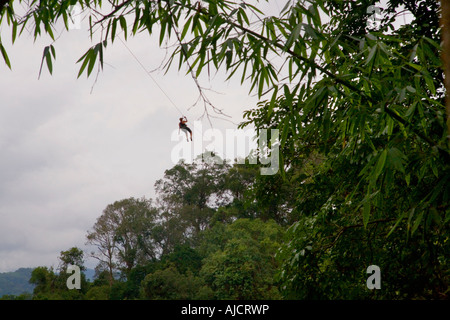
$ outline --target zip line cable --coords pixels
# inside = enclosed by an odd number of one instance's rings
[[[170,97],[152,76],[150,70],[149,72],[143,64],[132,51],[120,37],[117,37],[122,43],[136,61],[145,72],[152,80],[160,90],[166,97],[171,103],[179,112],[183,117],[185,117],[183,113],[178,107],[175,103]],[[195,126],[191,128],[194,132],[198,130]],[[200,136],[202,136],[202,132],[200,132]],[[229,120],[227,120],[227,121],[228,121],[235,123]],[[215,149],[213,152],[215,153]]]
[[[145,72],[152,80],[158,87],[161,91],[167,98],[175,108],[179,111],[182,116],[185,116],[183,112],[179,109],[175,103],[170,97],[158,83],[152,76],[150,71],[148,71],[144,65],[142,63],[132,51],[120,37],[118,37],[119,39],[133,57]],[[200,95],[197,101],[201,99],[202,99],[208,104],[213,107],[214,111],[216,109],[215,108],[209,100],[203,95],[202,90],[202,89],[198,83],[194,75],[194,80],[200,92]],[[236,125],[237,124],[232,121],[227,119],[219,118],[220,119],[230,122]],[[223,113],[222,113],[220,109],[218,113],[219,113],[223,115],[231,118],[231,117]],[[208,118],[213,116],[207,114]],[[192,106],[191,107],[186,110],[189,111]],[[217,118],[219,117],[215,117],[213,118]]]
[[[185,117],[183,113],[177,106],[175,103],[170,97],[157,82],[152,76],[151,74],[145,67],[137,57],[126,44],[120,37],[117,37],[122,43],[133,57],[145,72],[153,81],[161,91],[167,98],[172,104],[180,113],[183,117]],[[192,130],[196,131],[196,126],[192,127]],[[201,133],[200,136],[202,135]]]
[[[175,103],[152,76],[151,74],[145,67],[131,50],[126,44],[120,37],[118,37],[119,39],[133,57],[145,72],[153,81],[161,91],[172,104],[180,113],[183,117],[184,116],[183,112],[179,109]]]

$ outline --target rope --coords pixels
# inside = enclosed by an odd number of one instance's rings
[[[171,103],[180,113],[183,117],[185,117],[183,113],[177,106],[173,100],[170,97],[157,82],[152,76],[150,71],[148,71],[142,63],[137,57],[126,44],[120,37],[117,37],[122,43],[133,57],[145,72],[152,80]],[[194,126],[190,129],[194,132],[196,131],[196,127]]]
[[[129,52],[141,67],[145,72],[152,80],[161,91],[167,98],[171,103],[180,113],[183,117],[185,117],[183,113],[177,106],[175,103],[170,97],[157,82],[152,76],[150,72],[145,67],[137,57],[126,44],[120,37],[117,37],[122,43]],[[196,129],[194,125],[191,130],[194,131],[196,131]]]
[[[145,72],[153,81],[156,85],[166,97],[172,104],[180,113],[183,117],[184,115],[182,111],[181,111],[170,97],[163,89],[158,83],[152,76],[151,74],[145,67],[141,62],[126,44],[120,37],[117,37],[122,43],[133,57]]]

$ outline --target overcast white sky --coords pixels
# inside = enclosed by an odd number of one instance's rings
[[[75,63],[91,45],[87,30],[87,23],[82,22],[81,29],[63,33],[54,45],[56,52],[53,75],[50,75],[45,64],[39,81],[38,74],[44,47],[52,42],[46,37],[36,39],[26,32],[12,45],[10,31],[4,23],[0,32],[12,64],[12,71],[0,61],[0,272],[13,271],[20,267],[57,266],[57,258],[61,252],[75,246],[85,250],[85,235],[108,204],[129,197],[141,197],[154,198],[154,184],[157,179],[162,178],[165,170],[172,167],[171,152],[179,142],[171,141],[172,132],[178,131],[179,112],[134,59],[120,41],[109,43],[104,56],[105,64],[91,93],[95,77],[77,76],[80,65]],[[257,99],[248,94],[249,86],[241,86],[238,78],[226,83],[223,76],[217,75],[210,84],[202,77],[202,84],[221,93],[208,92],[208,96],[215,105],[231,116],[235,124],[240,122],[243,111],[255,107]],[[168,75],[156,71],[152,76],[192,123],[203,114],[202,104],[186,111],[197,100],[198,92],[192,79],[174,68]],[[166,52],[157,45],[158,37],[141,36],[126,43],[148,70],[158,68]],[[213,120],[213,126],[225,133],[225,129],[236,129],[235,125],[227,121]],[[203,130],[210,128],[209,121],[202,119]],[[87,260],[87,267],[94,267],[96,262]],[[196,135],[193,143],[202,138]]]

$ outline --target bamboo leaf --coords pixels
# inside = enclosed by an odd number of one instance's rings
[[[112,21],[111,34],[111,40],[113,43],[115,38],[117,26],[117,19],[113,19]]]
[[[6,64],[9,68],[10,70],[11,68],[11,64],[8,56],[6,51],[1,42],[0,43],[0,50],[2,54],[4,60]]]
[[[387,239],[395,230],[401,221],[404,219],[406,211],[404,211],[399,217],[394,225],[386,236]]]
[[[93,68],[95,65],[96,59],[99,51],[98,46],[95,46],[93,50],[92,49],[89,55],[89,62],[87,72],[87,76],[89,76],[92,72]]]
[[[49,50],[48,49],[46,54],[45,54],[47,66],[50,73],[51,74],[52,74],[53,68],[52,64],[51,55]]]
[[[52,64],[50,50],[50,46],[46,46],[44,49],[40,67],[38,78],[39,79],[41,75],[44,61],[45,59],[50,74],[52,74]]]
[[[12,26],[12,43],[14,44],[15,41],[17,36],[17,27],[18,23],[15,21],[13,21]]]
[[[82,66],[80,68],[77,78],[79,78],[88,64],[88,63],[90,59],[90,53],[92,50],[92,48],[91,48],[76,62],[78,63],[82,61],[83,61]]]
[[[192,21],[192,17],[190,17],[186,22],[183,28],[180,38],[180,40],[183,40],[186,35]]]
[[[302,24],[298,24],[293,30],[287,41],[285,45],[285,50],[289,49],[292,45],[295,41],[296,42],[299,37],[302,28]]]
[[[387,163],[390,165],[388,166],[403,173],[405,173],[405,169],[403,165],[403,163],[406,157],[398,148],[394,147],[389,149],[387,159]]]
[[[121,27],[124,33],[124,37],[126,41],[127,39],[127,24],[126,20],[124,16],[120,16],[119,19]]]
[[[385,165],[388,152],[388,150],[386,149],[384,149],[380,156],[379,156],[374,173],[373,182],[375,182],[376,181],[383,170]]]
[[[364,228],[367,228],[367,224],[368,224],[370,218],[371,206],[370,200],[368,200],[364,203],[363,208],[363,222]]]
[[[277,96],[278,90],[278,86],[275,86],[274,91],[272,95],[271,100],[268,107],[268,112],[267,116],[269,120],[271,115],[272,115],[273,109]]]
[[[423,215],[423,211],[421,211],[417,216],[414,222],[414,223],[411,228],[411,235],[413,235],[417,229],[420,225],[420,224],[422,221]]]
[[[436,94],[436,89],[434,84],[433,79],[428,72],[424,72],[424,73],[423,77],[426,83],[428,88],[433,96],[434,95]]]

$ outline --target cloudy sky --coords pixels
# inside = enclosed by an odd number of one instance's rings
[[[57,268],[59,252],[76,246],[86,251],[85,236],[105,207],[115,201],[130,197],[154,198],[154,182],[174,165],[171,155],[173,148],[185,140],[171,141],[172,134],[178,131],[179,108],[191,122],[198,119],[205,130],[211,127],[208,121],[199,119],[203,112],[202,104],[187,110],[197,100],[198,92],[192,78],[174,69],[165,75],[161,71],[152,73],[162,90],[155,84],[120,41],[109,43],[104,56],[105,64],[95,83],[95,74],[89,78],[84,75],[77,79],[79,66],[76,62],[92,44],[88,36],[87,25],[83,20],[80,28],[64,32],[54,44],[56,52],[52,76],[44,65],[40,79],[38,77],[44,47],[52,43],[51,39],[44,37],[35,40],[27,30],[12,45],[10,31],[5,22],[1,28],[1,35],[12,64],[12,71],[0,61],[0,272],[13,271],[20,267],[52,266]],[[209,99],[231,117],[234,123],[240,122],[243,111],[255,106],[258,99],[248,94],[249,86],[241,86],[238,78],[225,83],[225,76],[218,74],[209,83],[206,77],[201,78],[201,84],[218,92],[207,92]],[[141,36],[126,42],[129,48],[148,70],[158,68],[166,53],[157,45],[158,37]],[[236,129],[236,124],[213,118],[213,127],[224,132],[228,129]],[[203,141],[196,130],[193,143]],[[96,262],[87,260],[87,267],[94,267]]]

